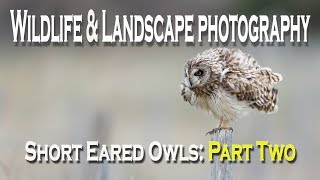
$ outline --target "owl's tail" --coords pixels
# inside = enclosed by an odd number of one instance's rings
[[[278,111],[278,107],[277,103],[278,99],[277,94],[278,96],[278,90],[274,88],[273,88],[269,91],[267,90],[264,94],[254,101],[250,106],[259,110],[259,111],[263,111],[267,113],[274,113]]]
[[[266,112],[269,113],[274,113],[278,111],[278,107],[277,103],[278,97],[278,90],[274,88],[273,88],[271,92],[272,92],[271,95],[271,101],[266,107]]]

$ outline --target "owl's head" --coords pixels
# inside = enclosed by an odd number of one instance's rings
[[[207,61],[199,61],[195,59],[192,59],[186,63],[185,67],[184,84],[190,88],[192,89],[193,88],[201,87],[207,82],[210,77],[211,73],[211,69]]]

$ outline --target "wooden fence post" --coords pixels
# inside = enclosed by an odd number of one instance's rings
[[[213,159],[213,163],[211,160],[211,175],[210,180],[232,180],[232,176],[231,163],[226,161],[227,162],[219,161],[219,155],[214,155]],[[233,130],[229,129],[222,129],[222,130],[214,132],[215,133],[211,134],[211,140],[220,142],[221,146],[222,146],[227,143],[228,147],[231,147],[232,141],[232,134]]]

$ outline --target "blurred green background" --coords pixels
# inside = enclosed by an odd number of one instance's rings
[[[102,9],[106,9],[111,18],[113,14],[134,14],[149,15],[202,14],[208,15],[221,14],[311,14],[308,44],[290,44],[269,46],[264,45],[252,46],[251,42],[244,46],[239,43],[235,45],[231,43],[225,46],[239,48],[253,55],[262,66],[268,66],[283,75],[284,79],[279,85],[279,112],[271,115],[255,112],[234,125],[234,143],[253,143],[257,140],[268,140],[272,143],[296,145],[298,157],[295,163],[273,163],[269,161],[263,164],[259,162],[257,149],[252,155],[252,162],[233,165],[234,179],[260,180],[279,179],[318,179],[320,143],[319,139],[320,133],[319,109],[320,73],[319,49],[320,45],[319,29],[320,23],[319,1],[271,1],[267,0],[259,1],[248,0],[242,1],[180,0],[150,1],[146,0],[132,1],[80,1],[0,0],[0,54],[0,179],[20,180],[29,179],[75,179],[79,180],[94,179],[100,180],[105,179],[110,180],[210,179],[210,163],[186,164],[152,163],[147,156],[143,164],[90,164],[85,162],[85,152],[81,164],[27,163],[24,158],[25,154],[24,144],[30,139],[41,144],[77,144],[96,139],[105,144],[141,144],[147,149],[150,142],[157,140],[164,144],[201,144],[206,145],[210,137],[203,135],[209,130],[216,126],[217,121],[205,112],[191,107],[180,98],[179,86],[183,76],[184,63],[190,58],[210,47],[207,43],[186,46],[182,41],[179,46],[166,45],[119,46],[91,46],[87,44],[76,46],[72,43],[67,46],[14,46],[9,9],[26,9],[35,14],[86,14],[92,7],[98,14]]]

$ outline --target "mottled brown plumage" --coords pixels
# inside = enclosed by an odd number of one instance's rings
[[[237,49],[217,48],[215,49],[209,49],[200,54],[196,57],[189,60],[185,65],[185,78],[181,85],[181,94],[185,100],[191,104],[213,113],[220,121],[219,127],[229,127],[229,122],[239,119],[251,109],[255,109],[259,111],[263,111],[268,113],[278,111],[277,98],[278,90],[274,88],[274,85],[282,80],[282,78],[280,74],[272,72],[270,68],[260,67],[252,56]]]

